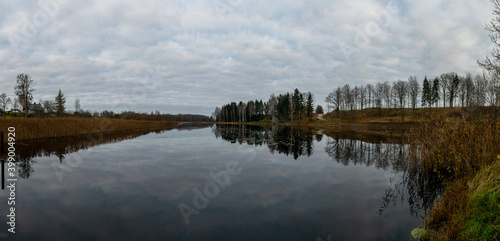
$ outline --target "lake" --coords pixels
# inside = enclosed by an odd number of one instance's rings
[[[2,213],[0,228],[0,240],[272,240],[411,240],[411,231],[422,224],[423,216],[442,189],[438,179],[409,168],[404,156],[407,146],[398,144],[372,143],[342,134],[327,136],[317,131],[299,130],[281,127],[268,128],[232,125],[196,125],[190,124],[173,130],[154,132],[115,133],[75,138],[64,138],[16,144],[18,159],[17,165],[15,234],[8,232],[9,188],[0,191],[0,209]]]

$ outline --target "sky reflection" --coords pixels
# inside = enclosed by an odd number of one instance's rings
[[[422,219],[411,215],[407,203],[403,202],[389,208],[381,215],[376,213],[379,208],[386,189],[391,186],[390,179],[396,175],[393,170],[363,165],[345,165],[332,159],[325,150],[329,142],[312,140],[313,152],[310,156],[301,156],[296,160],[293,155],[272,154],[266,145],[233,144],[222,139],[215,139],[212,128],[184,131],[172,131],[148,134],[132,139],[93,147],[66,154],[62,163],[57,156],[35,157],[33,167],[36,171],[30,178],[19,180],[17,193],[18,201],[17,234],[8,236],[7,240],[242,240],[315,240],[319,237],[325,240],[329,234],[332,240],[402,240],[408,237],[412,229],[421,225]],[[193,208],[194,188],[201,190],[214,179],[209,174],[226,170],[228,162],[237,163],[240,170],[239,174],[229,176],[231,185],[224,188],[219,187],[219,192],[198,214],[189,216],[190,224],[186,224],[177,205],[182,203]],[[70,172],[64,172],[59,179],[53,167],[54,163],[68,165],[73,161]],[[0,223],[0,232],[6,233],[7,227],[4,221]],[[0,210],[5,214],[7,207],[6,202],[0,202]],[[5,190],[0,193],[0,200],[6,200],[8,194]]]

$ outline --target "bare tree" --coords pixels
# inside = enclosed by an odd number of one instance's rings
[[[339,111],[339,110],[345,108],[342,106],[346,104],[343,104],[345,101],[344,97],[343,99],[344,94],[341,88],[339,87],[335,90],[334,95],[334,101],[335,109],[337,112],[338,115]]]
[[[462,91],[466,92],[465,95],[465,105],[468,107],[472,105],[474,92],[474,85],[473,78],[470,73],[467,73],[465,78],[464,81],[465,83],[463,84],[465,89]]]
[[[499,91],[500,87],[499,82],[499,77],[495,75],[490,74],[487,79],[487,84],[485,96],[486,101],[488,104],[493,106],[498,105],[499,99]]]
[[[376,85],[375,94],[375,99],[377,109],[382,107],[382,102],[384,89],[384,85],[381,83],[377,83]]]
[[[15,87],[15,94],[17,95],[21,105],[23,108],[25,115],[25,117],[27,117],[29,112],[29,105],[31,100],[32,102],[33,97],[32,93],[36,90],[32,88],[31,87],[33,81],[29,75],[22,73],[17,76],[17,84]]]
[[[358,106],[360,91],[358,87],[359,86],[355,86],[352,90],[352,103],[353,101],[354,110],[357,110]]]
[[[246,122],[246,104],[244,104],[241,100],[238,105],[238,113],[239,121],[242,122]]]
[[[474,79],[474,98],[473,105],[476,106],[484,106],[486,102],[486,95],[485,95],[487,88],[488,85],[487,80],[485,75],[476,75]]]
[[[394,82],[393,88],[398,101],[399,101],[399,105],[401,112],[401,121],[404,121],[404,110],[405,102],[408,91],[408,87],[406,82],[399,80],[396,82]]]
[[[0,109],[4,111],[6,111],[7,107],[11,102],[11,99],[8,97],[7,97],[6,93],[2,93],[1,95],[0,93]]]
[[[491,58],[488,55],[484,61],[478,61],[479,65],[489,72],[497,76],[500,76],[500,0],[491,0],[494,6],[493,15],[495,16],[486,26],[486,30],[490,31],[490,39],[494,46],[493,50],[490,52]]]
[[[20,107],[20,103],[19,98],[14,98],[13,105],[13,107],[14,109],[18,109]]]
[[[384,100],[385,104],[387,108],[391,108],[391,93],[391,86],[387,80],[386,82],[385,82],[381,84],[382,88],[382,92],[381,93]]]
[[[42,105],[46,112],[47,113],[52,113],[54,112],[56,108],[55,106],[55,102],[50,100],[46,100],[41,103],[43,103]]]
[[[222,114],[222,109],[220,107],[216,107],[213,113],[212,114],[213,119],[217,121],[222,121],[222,117],[221,112]],[[96,113],[94,112],[93,116],[97,116],[95,115]],[[97,115],[98,117],[98,112]]]
[[[272,116],[273,117],[275,117],[276,111],[277,99],[274,93],[272,93],[268,101],[267,107],[268,111],[268,114]]]
[[[415,118],[415,111],[418,101],[418,97],[420,94],[420,86],[415,76],[410,76],[408,82],[408,91],[411,103],[412,111],[413,118]]]
[[[372,100],[374,89],[373,85],[369,84],[366,87],[368,97],[368,101],[367,106],[371,107],[371,108],[373,107],[372,102],[373,104]]]
[[[75,101],[75,113],[80,112],[81,108],[80,103],[80,101],[78,97]]]
[[[347,105],[348,109],[353,110],[354,106],[353,96],[351,88],[349,84],[347,84],[343,86],[342,91],[343,92],[343,96],[345,99],[345,104]]]
[[[443,107],[446,107],[446,102],[448,98],[447,93],[449,83],[449,79],[448,74],[442,74],[439,79],[439,87],[440,85],[441,96],[443,100]]]
[[[343,93],[341,88],[339,86],[338,88],[331,92],[329,94],[325,99],[325,102],[327,102],[328,111],[330,111],[330,109],[332,106],[337,113],[337,116],[342,107],[342,103],[343,97],[342,98]]]
[[[491,58],[488,55],[484,61],[478,61],[481,67],[482,67],[489,72],[490,76],[492,76],[493,83],[488,87],[492,92],[488,95],[493,96],[500,95],[500,84],[498,78],[500,75],[500,0],[491,0],[494,6],[493,14],[495,17],[486,26],[486,30],[490,31],[490,39],[494,46],[490,54]],[[497,96],[495,102],[489,103],[493,105],[493,115],[494,123],[496,123],[498,114],[497,107],[499,102]]]
[[[460,104],[463,109],[464,107],[466,102],[467,92],[467,87],[466,89],[467,82],[466,84],[467,75],[465,76],[459,76],[460,80],[460,84],[458,90],[458,96],[460,100]]]
[[[366,108],[365,107],[365,106],[367,103],[367,88],[363,86],[362,85],[359,89],[360,105],[360,109]]]
[[[325,99],[326,104],[327,102],[327,111],[330,112],[330,108],[334,105],[334,100],[333,102],[334,96],[334,92],[336,91],[332,91],[332,93],[331,91]]]
[[[447,80],[446,81],[446,87],[448,95],[447,95],[449,103],[449,107],[453,107],[455,105],[453,104],[458,92],[458,89],[460,85],[460,79],[459,79],[457,74],[453,72],[451,72],[444,75]]]

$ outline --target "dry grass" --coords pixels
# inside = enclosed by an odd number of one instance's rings
[[[423,123],[421,127],[415,131],[416,135],[412,136],[410,141],[413,147],[412,160],[413,165],[422,165],[424,171],[432,171],[437,173],[442,178],[452,178],[468,176],[475,173],[482,167],[493,164],[496,159],[496,155],[500,153],[500,120],[496,121],[488,116],[476,119],[456,118],[451,119],[442,117],[435,118]]]
[[[436,201],[432,210],[427,216],[424,224],[428,239],[435,240],[488,240],[500,238],[498,224],[492,223],[492,219],[486,210],[499,210],[500,197],[498,177],[500,173],[500,120],[487,115],[473,118],[462,113],[451,112],[446,115],[433,115],[418,128],[410,139],[411,146],[410,157],[413,167],[419,166],[426,172],[434,172],[446,182],[446,190],[440,199]],[[477,235],[479,227],[486,227],[489,233],[485,236]],[[500,222],[497,218],[495,222]]]
[[[464,179],[457,179],[449,183],[445,192],[442,197],[435,203],[432,211],[426,218],[424,225],[427,240],[444,240],[448,241],[461,240],[500,240],[500,156],[495,164],[484,168],[480,171],[472,178],[468,180]]]
[[[465,227],[465,220],[466,216],[464,214],[466,206],[468,191],[466,181],[460,179],[448,184],[445,191],[440,199],[435,202],[431,212],[426,217],[424,224],[424,228],[427,234],[426,237],[427,240],[439,240],[448,241],[463,240],[463,237],[460,237],[460,233]]]
[[[177,122],[167,121],[150,121],[128,120],[101,118],[43,118],[32,118],[28,119],[20,118],[15,118],[13,119],[0,119],[0,130],[7,134],[8,127],[15,127],[16,131],[16,140],[32,140],[46,138],[73,136],[98,133],[107,133],[117,131],[137,130],[148,129],[160,129],[170,127],[173,125],[177,125]]]

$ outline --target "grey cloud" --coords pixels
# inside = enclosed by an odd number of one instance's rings
[[[83,109],[120,111],[129,108],[134,111],[189,112],[209,115],[216,106],[232,101],[260,99],[267,100],[271,93],[280,94],[297,88],[315,93],[317,104],[323,104],[323,99],[332,88],[349,83],[353,85],[405,79],[412,74],[422,79],[424,75],[432,76],[451,71],[460,73],[481,71],[475,61],[483,58],[492,48],[483,24],[491,19],[492,5],[486,0],[480,2],[424,1],[415,2],[399,0],[383,1],[368,0],[352,1],[250,1],[246,0],[184,1],[100,1],[80,2],[60,1],[58,11],[47,19],[47,23],[38,28],[35,37],[22,39],[24,19],[33,20],[33,16],[44,9],[38,1],[3,2],[0,11],[0,58],[3,64],[0,68],[0,91],[12,96],[15,76],[22,72],[30,74],[35,81],[37,89],[34,99],[52,99],[60,87],[70,101],[79,98]],[[49,4],[56,1],[46,0]]]

